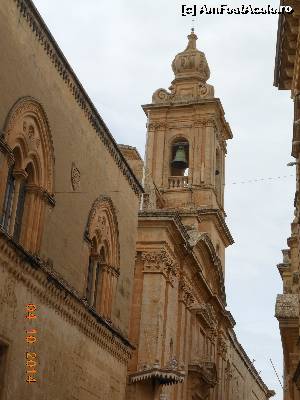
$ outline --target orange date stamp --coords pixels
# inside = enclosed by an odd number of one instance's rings
[[[26,382],[31,384],[37,382],[37,353],[33,351],[27,351],[25,360],[26,364]],[[37,329],[31,327],[25,330],[25,340],[30,350],[34,350],[34,346],[38,339],[38,335]],[[26,307],[26,313],[25,317],[29,323],[37,319],[37,308],[35,304],[29,303]]]

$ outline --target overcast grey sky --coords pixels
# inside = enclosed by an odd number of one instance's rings
[[[292,104],[289,92],[279,92],[273,85],[273,78],[277,25],[277,15],[203,15],[195,17],[195,31],[198,36],[198,49],[204,51],[211,71],[209,83],[214,85],[216,94],[221,100],[234,137],[228,145],[225,204],[228,216],[227,221],[236,243],[227,250],[226,265],[226,282],[228,306],[237,321],[236,331],[240,341],[268,386],[277,390],[277,400],[283,397],[269,361],[270,356],[282,376],[282,352],[277,320],[273,317],[276,295],[282,292],[281,281],[276,266],[282,259],[280,249],[285,248],[293,213],[293,199],[295,187],[294,169],[285,165],[291,160]],[[181,16],[181,4],[197,4],[201,3],[172,0],[111,0],[106,2],[97,0],[35,0],[36,5],[61,48],[111,131],[117,142],[136,146],[144,154],[146,119],[139,105],[151,102],[152,93],[159,87],[168,88],[173,78],[171,63],[175,55],[185,48],[192,18]],[[291,175],[293,177],[249,183],[232,184],[253,179]],[[250,1],[257,6],[270,5],[277,6],[280,0]],[[243,1],[227,1],[228,5],[242,5]],[[227,2],[210,2],[211,6]]]

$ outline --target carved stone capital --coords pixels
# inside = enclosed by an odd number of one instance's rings
[[[217,348],[218,353],[221,357],[225,359],[227,354],[228,348],[228,347],[227,343],[223,335],[219,335],[218,337]]]
[[[158,121],[156,122],[152,122],[148,123],[147,127],[149,131],[159,130],[163,130],[167,129],[168,126],[167,123]]]
[[[15,179],[25,180],[28,176],[27,172],[25,170],[21,169],[14,169],[13,171],[13,175]]]
[[[299,295],[297,294],[280,294],[277,296],[275,314],[276,318],[280,320],[280,319],[299,318]]]
[[[159,251],[146,251],[142,252],[141,258],[144,262],[144,273],[160,273],[164,275],[167,281],[173,284],[178,275],[178,265],[173,259],[167,252],[167,251],[163,249]]]

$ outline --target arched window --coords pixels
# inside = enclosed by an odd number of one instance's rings
[[[110,321],[111,317],[112,307],[116,291],[117,279],[119,275],[119,248],[118,227],[117,220],[114,208],[110,198],[106,197],[100,196],[94,203],[90,212],[86,232],[86,236],[90,244],[90,252],[87,271],[87,282],[86,297],[88,304],[96,310],[100,314]]]
[[[0,184],[0,208],[2,212],[0,219],[1,226],[11,237],[29,251],[35,253],[39,252],[45,208],[54,205],[53,190],[53,176],[54,162],[53,147],[47,118],[40,104],[33,99],[28,97],[20,100],[14,105],[7,118],[4,131],[4,143],[1,147],[6,149],[6,162],[0,172],[0,182],[6,182],[5,186]]]

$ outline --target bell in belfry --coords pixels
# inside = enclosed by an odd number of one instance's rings
[[[184,146],[178,146],[178,148],[177,148],[174,160],[171,163],[173,168],[180,169],[184,169],[188,167],[188,163],[186,159],[186,156]]]

